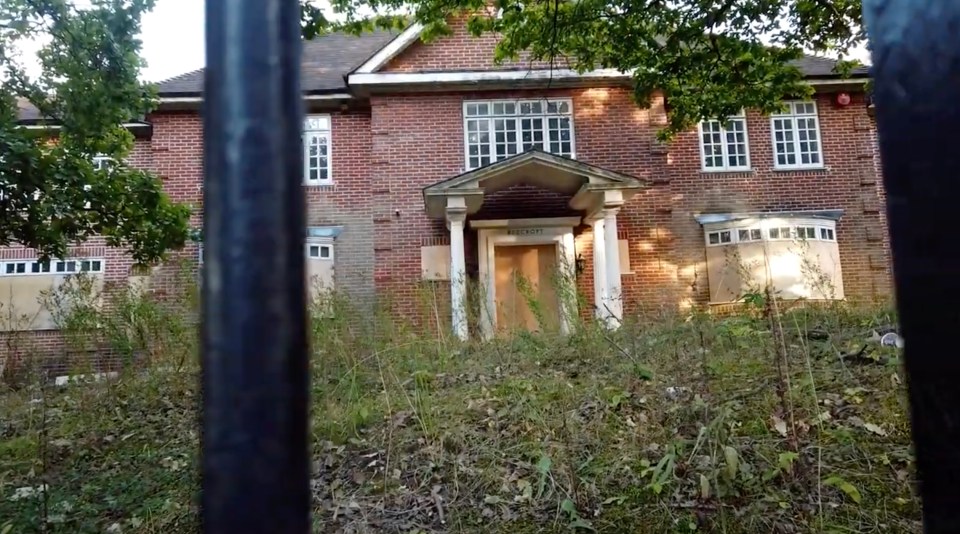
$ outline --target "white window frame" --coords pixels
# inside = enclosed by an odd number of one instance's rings
[[[115,161],[112,157],[103,155],[96,155],[91,160],[95,170],[104,170],[104,164],[107,163]]]
[[[485,166],[472,167],[470,163],[468,120],[487,120],[488,124],[490,164],[523,153],[522,131],[519,125],[519,121],[524,118],[541,119],[542,146],[541,150],[548,153],[552,153],[549,149],[549,119],[559,117],[568,118],[570,123],[570,156],[558,155],[576,160],[576,134],[573,103],[572,98],[550,98],[530,99],[519,99],[465,100],[462,105],[462,117],[464,160],[464,168],[469,171]],[[549,113],[545,111],[538,114],[522,115],[518,111],[512,115],[495,115],[491,112],[486,115],[476,115],[468,116],[468,106],[485,104],[491,107],[498,104],[513,104],[519,111],[520,105],[535,102],[540,103],[545,110],[549,104],[566,104],[568,111],[564,113]],[[499,118],[515,118],[518,122],[516,144],[516,153],[497,160],[495,131],[493,125],[493,121]]]
[[[823,142],[819,119],[819,111],[816,101],[810,100],[793,100],[782,102],[786,108],[784,112],[770,114],[771,151],[773,156],[774,170],[821,169],[825,168]],[[813,119],[817,140],[817,154],[819,162],[806,164],[802,163],[799,134],[798,119]],[[775,121],[779,119],[789,119],[791,123],[792,142],[796,163],[792,164],[786,163],[780,165],[778,158]],[[813,105],[813,113],[798,113],[796,109],[798,104]]]
[[[706,246],[713,247],[735,245],[743,243],[773,242],[778,241],[814,241],[837,242],[835,224],[817,223],[807,220],[797,221],[785,218],[772,221],[763,221],[748,225],[732,223],[727,226],[715,226],[704,229],[704,237]],[[797,228],[813,228],[814,238],[800,238]],[[740,231],[748,231],[751,235],[745,240],[740,237]],[[729,232],[729,241],[723,241],[721,234]],[[770,231],[775,229],[779,232],[777,237],[771,237]],[[718,243],[711,243],[711,237],[715,233],[718,239]],[[781,230],[786,229],[790,232],[788,237],[783,237]],[[760,239],[755,239],[756,231],[760,231]]]
[[[716,120],[707,120],[701,121],[698,125],[698,143],[700,152],[701,168],[702,172],[736,172],[749,171],[752,169],[750,157],[750,149],[747,118],[745,114],[742,110],[739,114],[728,117],[728,122],[737,121],[743,123],[745,165],[739,166],[729,164],[729,144],[726,139],[728,131],[726,124],[722,124]],[[721,154],[723,165],[718,167],[707,167],[707,161],[706,148],[704,142],[704,125],[708,123],[716,123],[720,125],[721,143]]]
[[[46,262],[41,262],[36,258],[8,260],[0,261],[0,277],[23,276],[66,276],[78,274],[82,272],[102,275],[105,271],[105,259],[100,257],[92,258],[52,259]],[[17,265],[24,264],[24,272],[7,273],[8,265]],[[84,262],[89,262],[89,268],[85,270],[81,269]],[[93,268],[95,262],[99,262],[99,269]],[[73,270],[68,270],[69,264],[73,264]],[[58,270],[59,265],[63,265],[63,270]],[[48,270],[42,270],[45,263]],[[37,270],[33,271],[36,266]]]
[[[306,246],[305,250],[307,259],[325,261],[334,261],[334,246],[332,242],[316,241],[306,242]],[[317,256],[312,256],[312,249],[317,247]],[[328,250],[328,257],[323,257],[323,250]]]
[[[305,117],[302,129],[302,150],[303,180],[305,185],[313,186],[328,185],[333,184],[332,159],[332,116],[328,114],[312,114]],[[320,172],[323,168],[318,168],[318,177],[315,181],[310,178],[309,134],[325,137],[326,153],[326,178],[320,178]]]

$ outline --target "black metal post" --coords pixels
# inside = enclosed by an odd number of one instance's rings
[[[203,352],[202,475],[201,518],[203,531],[209,534],[309,533],[310,526],[309,457],[307,441],[308,374],[304,256],[305,210],[302,189],[300,62],[299,2],[291,0],[206,0],[206,55],[204,121],[205,209],[204,224],[205,258],[203,285]]]
[[[960,533],[960,356],[957,352],[960,330],[960,311],[955,307],[960,299],[960,240],[951,229],[956,227],[957,202],[960,198],[960,5],[954,0],[864,0],[864,15],[873,54],[876,110],[887,199],[897,298],[902,332],[905,340],[905,360],[925,531],[931,533]]]

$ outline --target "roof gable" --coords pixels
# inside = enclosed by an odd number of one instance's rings
[[[463,197],[468,213],[476,213],[482,205],[484,195],[504,190],[519,184],[528,184],[571,196],[570,207],[577,210],[595,210],[605,191],[619,191],[623,198],[629,198],[644,187],[646,182],[632,176],[603,168],[580,161],[534,149],[507,158],[436,183],[424,188],[423,194],[428,216],[439,217],[443,215],[449,197]]]
[[[352,74],[366,74],[396,72],[432,72],[455,71],[538,69],[562,69],[570,67],[562,60],[553,65],[548,62],[534,62],[521,58],[515,62],[507,61],[495,66],[493,60],[494,49],[497,43],[497,36],[489,33],[476,38],[467,31],[465,17],[450,22],[451,33],[430,43],[421,42],[420,35],[424,28],[416,22],[386,44],[355,70]],[[807,78],[827,78],[840,76],[833,70],[837,63],[834,59],[811,55],[806,55],[792,62]],[[869,76],[869,68],[864,66],[853,69],[851,75],[857,77]],[[458,48],[453,55],[448,51],[451,47]]]

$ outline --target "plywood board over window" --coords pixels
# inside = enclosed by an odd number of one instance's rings
[[[432,245],[421,247],[421,265],[422,279],[428,281],[450,281],[450,266],[451,258],[449,245]]]
[[[773,218],[762,220],[751,220],[705,225],[706,255],[711,303],[726,303],[738,301],[748,292],[770,287],[779,297],[789,299],[834,300],[844,298],[843,286],[836,235],[835,221],[829,220],[789,218]]]
[[[625,239],[620,239],[618,243],[619,247],[620,269],[621,275],[633,274],[633,270],[631,269],[629,240]]]
[[[321,316],[329,316],[333,315],[332,296],[335,286],[335,252],[333,240],[329,238],[308,238],[305,247],[305,253],[308,300],[314,310],[319,308]]]
[[[106,262],[101,258],[85,258],[83,259],[51,260],[47,262],[41,262],[36,259],[25,259],[5,260],[0,263],[0,331],[15,331],[48,330],[57,328],[55,319],[45,302],[52,301],[50,295],[59,290],[71,277],[81,273],[92,278],[89,288],[91,298],[98,301],[103,287],[103,274]],[[69,296],[61,292],[58,303],[60,313],[71,303],[63,297]]]

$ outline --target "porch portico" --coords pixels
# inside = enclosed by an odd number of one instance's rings
[[[491,337],[496,330],[498,315],[496,307],[498,248],[510,245],[541,246],[556,245],[556,266],[562,274],[574,275],[575,258],[574,229],[582,223],[590,224],[593,232],[593,281],[596,316],[612,328],[618,327],[623,316],[617,216],[622,206],[645,185],[637,178],[534,149],[429,186],[423,192],[428,217],[445,219],[450,233],[450,277],[453,332],[461,340],[468,339],[466,265],[464,234],[468,218],[480,210],[487,195],[522,183],[570,196],[568,206],[581,215],[573,217],[528,218],[522,205],[510,219],[470,220],[471,227],[478,230],[479,241],[480,281],[486,293],[486,302],[482,303],[480,329],[485,337]],[[559,302],[560,329],[565,332],[576,313],[569,303]]]

